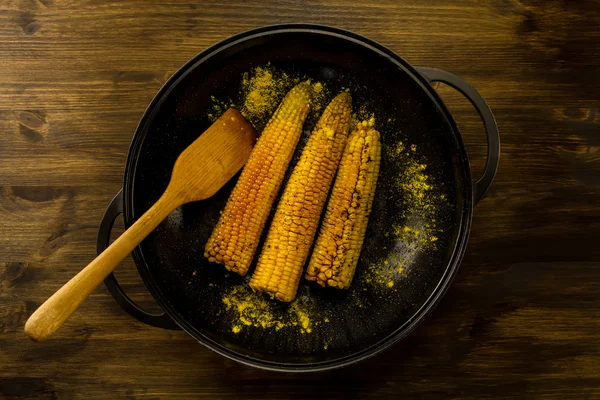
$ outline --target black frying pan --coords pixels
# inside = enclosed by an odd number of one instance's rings
[[[300,284],[299,297],[319,313],[326,315],[328,322],[313,326],[310,335],[296,328],[272,329],[246,327],[239,333],[232,332],[231,315],[225,311],[221,298],[232,286],[244,284],[245,279],[207,262],[203,256],[203,247],[235,183],[235,178],[209,200],[185,205],[177,210],[136,249],[133,256],[145,284],[165,313],[151,315],[134,304],[122,290],[112,274],[105,282],[110,292],[129,314],[147,324],[169,329],[183,329],[200,342],[218,353],[247,364],[268,369],[304,371],[339,367],[376,354],[406,336],[428,313],[447,289],[458,268],[466,247],[474,204],[481,199],[492,182],[499,161],[499,136],[493,116],[485,102],[470,85],[450,73],[430,68],[415,68],[381,45],[347,31],[312,25],[283,25],[262,28],[234,36],[200,53],[175,73],[155,97],[142,118],[132,142],[126,166],[123,189],[112,201],[102,221],[98,241],[98,253],[107,247],[112,224],[118,214],[122,213],[128,227],[155,202],[166,188],[175,159],[210,123],[208,116],[214,106],[210,96],[240,102],[239,86],[242,74],[266,63],[293,76],[323,81],[333,94],[345,87],[350,87],[355,105],[365,105],[376,114],[384,148],[380,175],[371,218],[355,279],[349,291],[326,290],[304,280]],[[392,227],[407,221],[425,226],[432,221],[432,215],[406,214],[404,194],[391,183],[405,171],[406,166],[385,152],[400,142],[417,145],[419,162],[426,163],[433,194],[445,200],[439,203],[434,217],[439,230],[435,247],[410,247],[393,235]],[[467,154],[459,132],[448,110],[430,85],[431,81],[442,81],[462,92],[475,106],[483,120],[488,138],[488,160],[483,177],[477,182],[472,181]],[[404,257],[406,271],[391,291],[369,289],[369,266],[394,257]],[[284,313],[289,305],[276,303],[276,312]],[[305,124],[305,135],[310,132],[311,120]]]

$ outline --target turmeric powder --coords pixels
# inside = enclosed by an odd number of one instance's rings
[[[283,328],[296,328],[302,333],[312,333],[313,326],[320,324],[322,318],[328,319],[322,312],[318,312],[298,298],[293,301],[289,307],[282,308],[280,304],[272,302],[262,294],[253,292],[248,285],[242,284],[233,287],[222,296],[222,302],[225,306],[225,310],[232,323],[232,332],[236,334],[247,328],[273,329],[277,331]]]
[[[407,146],[399,141],[395,146],[386,148],[387,158],[401,166],[402,170],[393,183],[396,189],[400,191],[403,201],[402,206],[406,217],[403,222],[392,225],[390,234],[396,239],[401,241],[406,251],[390,253],[385,260],[376,262],[368,266],[365,282],[370,286],[390,290],[396,290],[395,283],[402,279],[408,272],[406,268],[410,265],[417,252],[423,250],[435,249],[439,230],[436,223],[436,218],[440,202],[444,201],[444,197],[436,195],[434,182],[427,171],[427,164],[418,161],[417,145],[413,144]],[[410,216],[420,216],[415,219]]]

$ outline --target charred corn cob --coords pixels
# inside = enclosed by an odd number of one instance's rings
[[[351,135],[345,148],[325,215],[307,270],[306,279],[315,281],[321,285],[345,289],[349,288],[357,265],[374,197],[379,170],[381,148],[379,134],[373,127],[373,118],[369,122],[363,121]]]
[[[336,97],[327,107],[310,136],[280,200],[255,270],[249,283],[253,289],[269,293],[281,301],[288,302],[294,299],[297,289],[317,228],[321,213],[342,154],[348,134],[351,115],[351,95],[345,92]]]
[[[228,269],[243,276],[247,273],[256,250],[263,229],[302,131],[302,127],[308,113],[311,94],[311,85],[307,82],[303,82],[291,89],[268,122],[254,148],[231,194],[218,222],[206,244],[204,256],[211,262],[222,264]]]

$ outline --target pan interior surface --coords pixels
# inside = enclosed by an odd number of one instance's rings
[[[393,341],[415,320],[458,263],[457,244],[466,239],[464,223],[468,207],[468,162],[456,130],[427,89],[396,61],[354,40],[309,29],[264,33],[225,43],[208,57],[200,55],[171,88],[163,90],[140,124],[128,161],[125,189],[125,218],[128,225],[149,208],[166,189],[176,157],[211,124],[209,114],[214,113],[215,98],[241,105],[240,84],[243,74],[265,65],[294,77],[322,82],[329,90],[329,100],[340,90],[349,88],[355,109],[361,106],[374,113],[383,144],[381,169],[373,209],[356,275],[349,291],[322,289],[312,282],[301,280],[297,302],[311,312],[310,326],[253,326],[237,321],[223,300],[233,288],[245,285],[254,267],[245,278],[226,271],[222,266],[208,263],[203,256],[204,246],[235,183],[237,176],[209,200],[184,205],[177,209],[143,242],[134,255],[142,277],[156,299],[184,329],[209,347],[239,360],[259,366],[297,368],[326,366],[356,358]],[[427,213],[407,209],[406,178],[421,171],[427,174],[428,196],[432,196],[433,212]],[[422,240],[406,240],[407,236],[434,226],[436,231]],[[275,315],[290,313],[289,306],[272,300]],[[304,138],[310,133],[318,113],[314,113],[304,126]],[[301,138],[294,161],[304,146]],[[384,269],[391,263],[397,267],[392,271]]]

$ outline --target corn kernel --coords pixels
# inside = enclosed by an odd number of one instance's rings
[[[379,170],[381,149],[379,134],[373,127],[375,121],[369,120],[358,124],[356,129],[350,136],[342,157],[325,215],[305,277],[316,282],[322,286],[326,286],[347,289],[351,284],[359,258],[374,197]]]
[[[290,177],[276,211],[256,268],[250,281],[250,285],[253,289],[269,293],[279,300],[286,302],[293,300],[317,229],[318,222],[326,201],[328,192],[335,175],[347,139],[351,115],[351,96],[346,91],[335,97],[324,111],[308,140],[299,160]],[[283,271],[282,278],[276,272]]]
[[[212,233],[206,244],[204,255],[209,261],[223,264],[226,268],[243,276],[247,273],[255,253],[256,248],[275,198],[302,132],[302,127],[308,113],[311,93],[311,86],[307,81],[295,86],[285,97],[264,129],[248,160]]]

